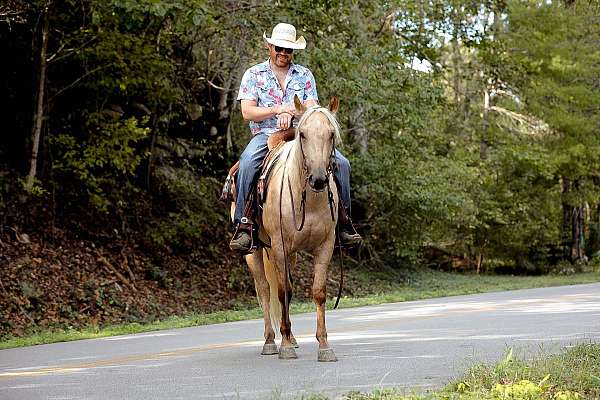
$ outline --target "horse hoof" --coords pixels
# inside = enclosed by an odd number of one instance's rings
[[[261,355],[273,355],[278,354],[278,349],[276,344],[274,343],[265,343],[262,350]]]
[[[279,350],[279,359],[296,359],[297,357],[296,353],[293,347],[291,346],[287,346],[285,347],[281,346]]]
[[[326,348],[328,349],[319,349],[318,352],[318,361],[321,362],[335,362],[338,360],[337,359],[334,352],[331,348]]]
[[[299,348],[299,346],[297,341],[294,337],[293,339],[292,337],[291,342],[294,347],[295,348]]]

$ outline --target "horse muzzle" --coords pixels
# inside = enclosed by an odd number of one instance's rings
[[[326,188],[327,182],[327,175],[325,174],[318,174],[312,175],[312,173],[309,177],[308,182],[311,189],[315,192],[321,192]]]

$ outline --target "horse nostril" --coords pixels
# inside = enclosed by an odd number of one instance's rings
[[[313,175],[309,175],[308,182],[311,188],[315,191],[321,191],[325,188],[327,181],[327,177],[324,175],[317,175],[316,177]]]
[[[320,190],[324,189],[325,185],[325,180],[319,179],[315,179],[313,183],[313,188],[317,190]]]

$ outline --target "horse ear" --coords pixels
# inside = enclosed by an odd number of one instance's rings
[[[299,115],[303,114],[306,110],[306,108],[302,103],[297,95],[294,95],[294,103],[296,110],[296,114]]]
[[[328,107],[328,108],[331,112],[335,114],[338,110],[339,106],[339,99],[335,96],[333,96],[330,100]]]

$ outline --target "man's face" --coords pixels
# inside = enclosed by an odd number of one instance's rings
[[[269,45],[270,57],[272,62],[275,66],[283,68],[289,66],[293,59],[293,53],[291,53],[289,49],[284,48],[270,44]]]

